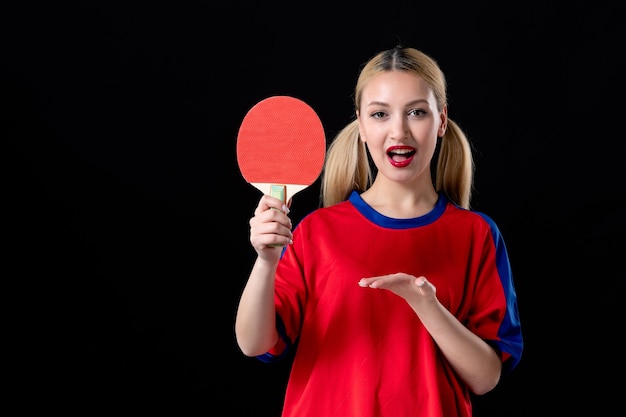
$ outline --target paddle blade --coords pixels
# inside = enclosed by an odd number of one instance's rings
[[[312,184],[320,175],[323,165],[326,149],[325,135],[322,123],[313,109],[303,101],[289,96],[273,96],[259,102],[248,111],[241,124],[237,139],[237,159],[241,173],[245,180],[266,194],[270,194],[271,185],[284,185],[286,189],[285,200]]]

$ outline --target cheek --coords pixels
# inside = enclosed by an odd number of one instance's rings
[[[380,140],[384,140],[385,135],[385,131],[379,126],[374,123],[363,122],[359,124],[359,131],[360,137],[362,141],[371,143],[376,142],[380,139]]]
[[[419,142],[426,143],[436,139],[438,137],[441,130],[438,125],[432,124],[426,124],[418,126],[412,131],[413,135]]]

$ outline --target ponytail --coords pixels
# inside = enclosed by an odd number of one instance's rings
[[[474,165],[471,147],[469,140],[461,129],[455,122],[448,118],[446,131],[441,141],[441,147],[437,165],[435,188],[438,191],[443,191],[452,202],[464,208],[469,209],[473,188]]]
[[[335,137],[327,151],[324,169],[322,174],[321,193],[322,206],[327,207],[348,199],[350,193],[354,190],[362,192],[368,188],[372,180],[372,176],[365,144],[359,137],[358,120],[354,120],[342,129]]]

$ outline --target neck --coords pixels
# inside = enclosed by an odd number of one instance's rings
[[[400,185],[393,187],[376,185],[376,181],[369,189],[362,193],[362,197],[370,206],[383,215],[394,218],[411,218],[418,217],[432,211],[438,200],[438,195],[433,185],[419,188]]]

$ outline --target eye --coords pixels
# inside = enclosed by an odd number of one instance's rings
[[[386,115],[386,113],[381,111],[378,111],[371,114],[371,117],[379,119],[385,117]]]
[[[409,111],[409,115],[411,116],[418,117],[424,116],[428,113],[427,112],[421,109],[413,109]]]

